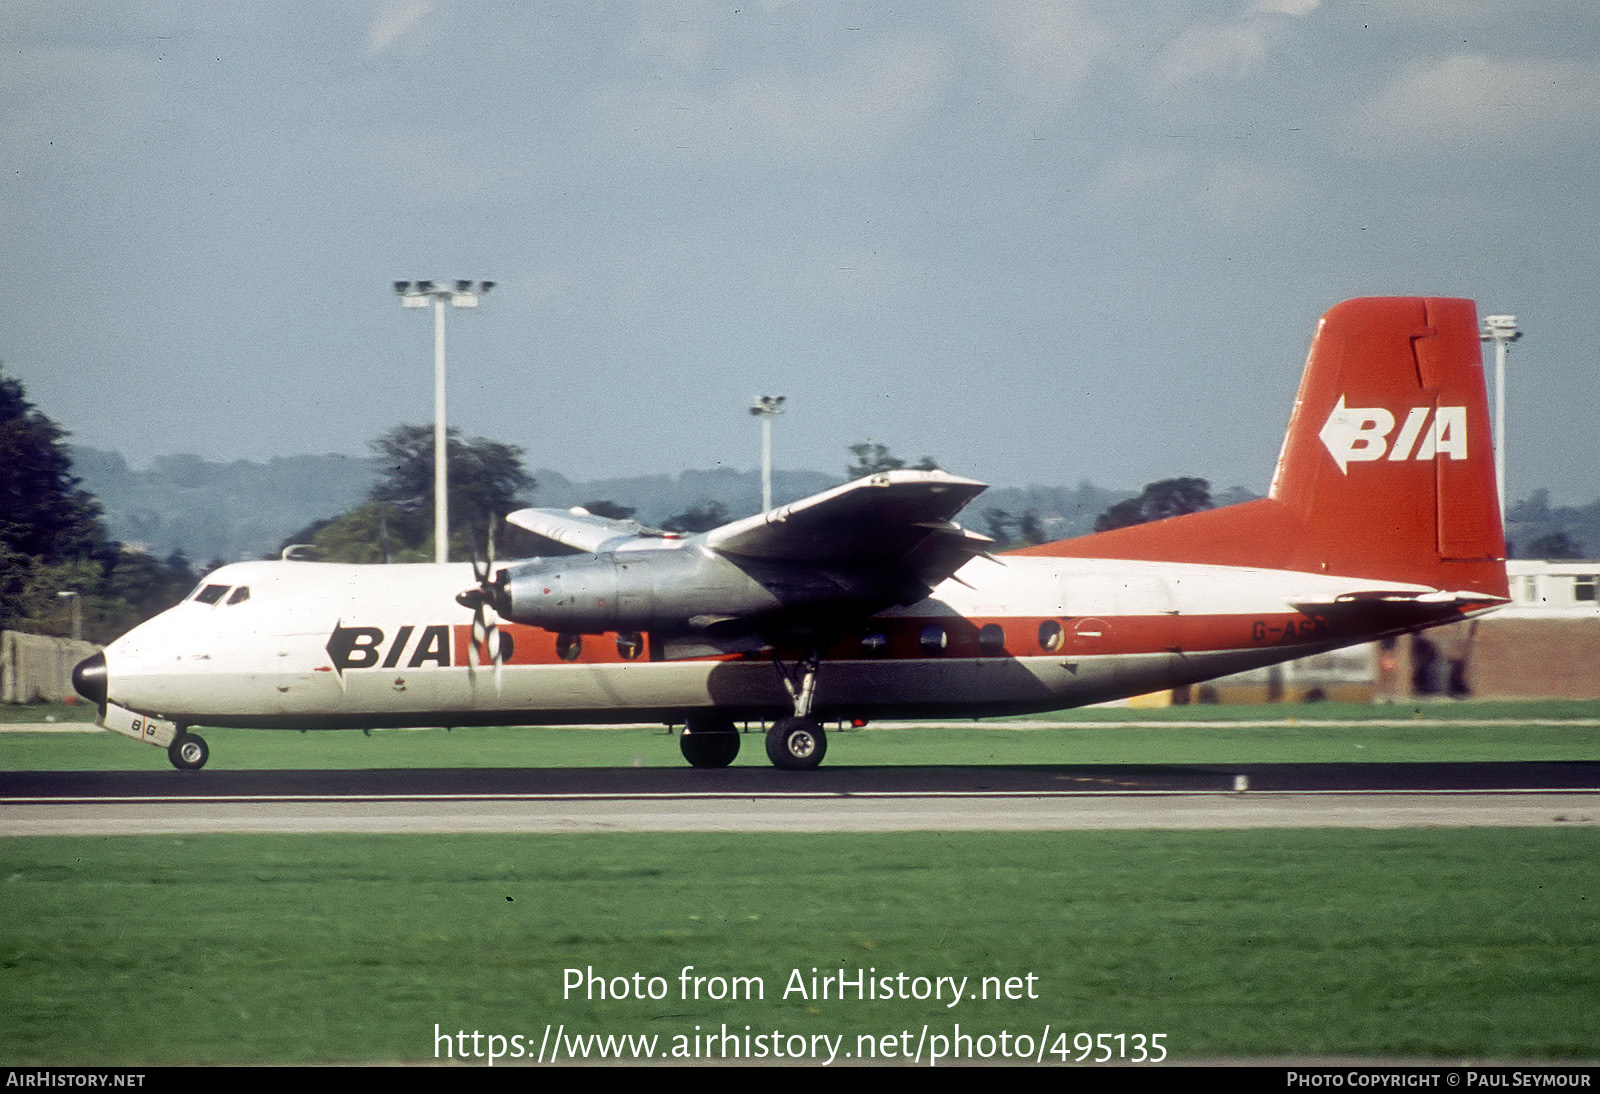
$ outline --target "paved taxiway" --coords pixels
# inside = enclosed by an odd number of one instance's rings
[[[83,835],[230,832],[476,832],[1042,830],[1110,828],[1413,827],[1592,825],[1600,823],[1600,763],[1513,763],[1509,764],[1325,764],[1209,766],[1192,765],[993,768],[830,768],[803,774],[753,767],[704,772],[686,769],[540,769],[202,772],[45,772],[0,774],[0,835]]]

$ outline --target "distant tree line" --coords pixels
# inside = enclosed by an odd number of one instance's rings
[[[1527,498],[1510,506],[1507,515],[1508,552],[1511,557],[1564,560],[1594,557],[1594,545],[1600,544],[1600,499],[1585,506],[1551,506],[1547,489],[1534,490]]]
[[[310,547],[310,557],[349,563],[421,562],[434,560],[434,438],[432,426],[400,425],[369,443],[383,469],[362,503],[339,515],[317,521],[289,535],[279,550],[293,546]],[[456,561],[485,555],[489,530],[508,513],[529,504],[522,497],[537,485],[522,465],[523,448],[482,438],[462,439],[457,428],[447,430],[449,557]]]
[[[1138,495],[1112,505],[1096,519],[1094,531],[1101,532],[1126,527],[1209,509],[1213,506],[1209,483],[1205,479],[1188,477],[1161,480],[1147,484]]]
[[[196,569],[180,551],[159,559],[112,542],[102,525],[100,506],[72,473],[65,431],[29,401],[22,383],[0,372],[0,628],[66,636],[71,630],[73,594],[78,598],[84,638],[105,643],[139,622],[179,602],[198,580]]]

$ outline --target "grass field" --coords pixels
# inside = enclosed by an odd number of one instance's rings
[[[1492,830],[488,836],[195,836],[0,839],[0,1042],[7,1065],[414,1061],[434,1058],[434,1030],[516,1036],[531,1054],[551,1023],[571,1034],[655,1035],[662,1054],[699,1031],[843,1037],[933,1034],[1029,1035],[1053,1063],[1077,1033],[1162,1034],[1170,1059],[1364,1057],[1521,1061],[1600,1060],[1600,830],[1577,828]],[[1600,759],[1599,704],[1465,704],[1412,707],[1279,707],[1080,711],[1028,721],[1034,728],[870,729],[833,735],[828,764],[1034,764]],[[675,739],[660,730],[479,729],[321,733],[208,730],[214,768],[683,765]],[[880,976],[1035,977],[1036,999],[936,1001],[783,998],[795,970],[812,971]],[[165,752],[105,733],[0,733],[0,769],[166,769]],[[603,977],[661,976],[661,1000],[563,998],[564,970],[591,968]],[[681,999],[679,970],[692,964],[697,975],[760,979],[762,999]],[[765,763],[759,736],[750,736],[740,763]]]
[[[1600,1058],[1600,926],[1594,913],[1600,831],[1576,829],[1372,832],[1046,833],[1005,834],[358,837],[240,836],[0,840],[6,914],[0,940],[6,1063],[147,1064],[430,1060],[434,1027],[540,1039],[546,1022],[572,1033],[657,1034],[664,1049],[695,1028],[847,1036],[930,1030],[974,1035],[1071,1033],[1163,1033],[1171,1059],[1346,1056],[1521,1060]],[[795,969],[808,981],[812,970],[963,977],[1034,977],[1035,999],[940,1002],[783,998]],[[564,999],[565,969],[663,977],[662,1001]],[[763,998],[735,1002],[681,999],[680,970],[691,964],[699,975],[761,978]]]
[[[1600,702],[1446,703],[1423,705],[1307,704],[1237,707],[1189,707],[1155,711],[1098,707],[1006,722],[1033,728],[985,728],[981,721],[958,728],[906,728],[883,722],[860,731],[830,731],[828,765],[909,765],[1158,763],[1389,762],[1600,760]],[[212,750],[208,770],[396,767],[459,767],[684,766],[676,738],[660,727],[637,729],[493,728],[438,730],[298,732],[201,728]],[[0,733],[0,770],[161,770],[169,767],[164,751],[108,733]],[[92,720],[93,709],[79,706],[0,708],[0,723]],[[737,765],[767,764],[760,735],[746,735]],[[1228,726],[1197,724],[1220,720]]]

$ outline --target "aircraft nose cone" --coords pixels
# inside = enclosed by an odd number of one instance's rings
[[[106,661],[103,653],[98,652],[76,665],[72,673],[72,680],[75,690],[85,698],[94,702],[98,706],[103,707],[107,704],[108,686],[108,677]]]

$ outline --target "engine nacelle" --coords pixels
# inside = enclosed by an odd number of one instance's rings
[[[597,633],[612,631],[687,632],[721,620],[758,616],[782,606],[778,597],[721,556],[694,551],[634,551],[595,556],[578,556],[539,560],[508,567],[496,581],[494,608],[504,618],[558,632]]]
[[[884,595],[884,584],[865,574],[747,560],[734,561],[709,550],[627,550],[608,554],[539,559],[506,567],[495,576],[488,600],[503,619],[565,633],[646,631],[670,634],[733,632],[755,629],[766,619],[804,619],[809,608],[825,606],[829,613],[871,611],[887,606],[895,598]]]

